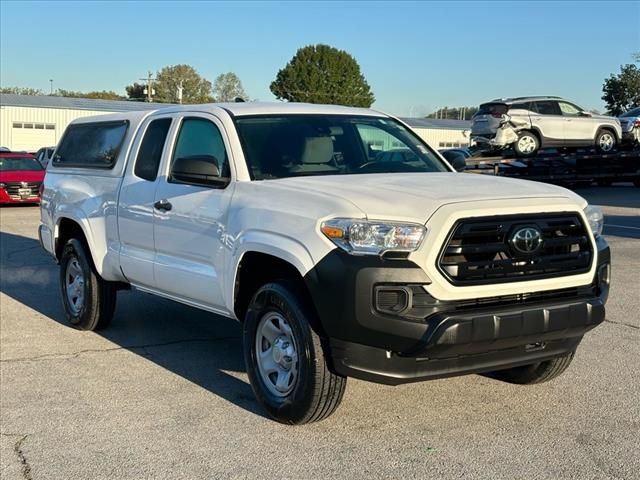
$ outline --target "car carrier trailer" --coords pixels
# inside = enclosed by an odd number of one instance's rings
[[[507,155],[499,156],[476,156],[466,159],[467,166],[465,171],[469,173],[487,174],[525,179],[550,183],[585,185],[595,182],[604,186],[620,182],[632,182],[635,186],[640,187],[640,149],[635,149],[631,151],[620,151],[607,154],[592,152],[541,152],[534,157],[522,158]]]

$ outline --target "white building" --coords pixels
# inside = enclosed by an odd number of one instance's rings
[[[67,125],[76,118],[118,112],[158,108],[159,104],[127,101],[118,101],[48,96],[33,96],[9,94],[0,94],[0,146],[17,151],[36,151],[42,147],[56,145]]]
[[[17,151],[36,151],[42,147],[56,145],[68,124],[75,119],[80,117],[127,111],[155,109],[167,104],[75,98],[52,96],[35,96],[8,94],[0,94],[0,146]],[[435,149],[465,147],[469,146],[470,121],[417,118],[402,118],[416,133]]]
[[[469,147],[470,143],[471,121],[458,120],[421,118],[401,118],[401,120],[411,127],[414,131],[434,149],[459,148]]]

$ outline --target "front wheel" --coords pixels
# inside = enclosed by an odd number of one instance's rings
[[[248,309],[243,326],[243,341],[245,362],[250,383],[258,400],[275,420],[288,424],[303,424],[321,420],[331,415],[341,402],[346,386],[346,378],[337,375],[329,369],[319,337],[310,326],[314,313],[300,288],[292,281],[279,281],[264,285],[255,294]]]
[[[521,131],[518,135],[518,140],[514,143],[513,148],[516,154],[521,157],[530,157],[535,155],[540,147],[540,143],[536,135],[529,131]]]
[[[553,379],[565,371],[569,366],[574,356],[575,352],[571,352],[564,356],[541,362],[523,366],[492,372],[490,376],[498,380],[516,384],[533,384],[542,383]]]
[[[113,283],[103,280],[95,270],[90,259],[88,251],[82,242],[77,239],[70,239],[64,247],[60,260],[60,285],[64,310],[68,321],[73,326],[82,330],[99,330],[105,328],[111,320],[115,309],[117,291]]]
[[[600,153],[609,153],[613,151],[616,145],[616,139],[615,135],[611,132],[607,130],[600,130],[596,136],[595,143],[596,147]]]

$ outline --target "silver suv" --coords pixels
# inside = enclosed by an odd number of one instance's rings
[[[595,146],[600,152],[607,153],[612,152],[621,139],[622,135],[620,121],[613,117],[593,114],[562,98],[550,96],[534,96],[499,99],[480,105],[479,111],[474,115],[471,136],[478,143],[485,143],[498,148],[512,147],[518,156],[533,156],[540,148],[555,147],[584,147]]]

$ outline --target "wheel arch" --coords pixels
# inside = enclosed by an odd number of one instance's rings
[[[56,220],[54,234],[54,249],[56,260],[60,260],[64,247],[70,238],[76,238],[81,241],[89,254],[91,262],[98,273],[102,273],[98,267],[102,264],[97,262],[96,253],[92,247],[92,236],[90,230],[80,219],[70,216],[61,216]]]
[[[613,126],[609,125],[600,125],[596,130],[595,136],[594,137],[594,141],[597,140],[598,135],[603,131],[607,131],[612,134],[616,140],[616,143],[620,143],[621,139],[618,135],[617,131],[616,130]]]
[[[234,280],[229,282],[231,289],[229,293],[229,310],[233,312],[238,320],[242,322],[250,301],[256,290],[266,283],[284,278],[293,279],[299,282],[301,288],[308,296],[306,300],[312,301],[304,280],[305,275],[313,268],[313,261],[309,252],[303,245],[292,239],[288,239],[277,237],[266,243],[252,241],[244,243],[242,249],[234,258],[232,271],[229,278]],[[268,233],[269,238],[274,235]]]
[[[537,137],[539,145],[539,149],[544,147],[545,142],[545,138],[539,128],[535,126],[530,126],[532,127],[522,129],[521,131],[528,131],[535,135]]]

